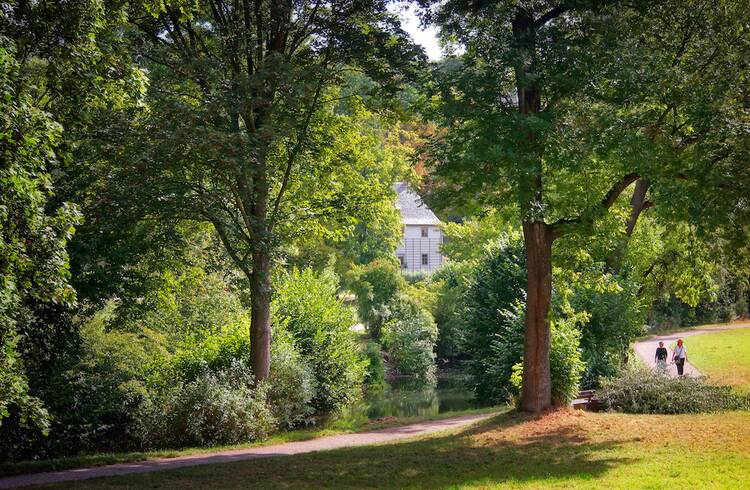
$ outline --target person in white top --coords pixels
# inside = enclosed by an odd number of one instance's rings
[[[685,362],[687,362],[687,350],[684,344],[682,339],[678,339],[677,346],[674,351],[672,357],[673,362],[676,364],[678,375],[683,376],[684,366]]]

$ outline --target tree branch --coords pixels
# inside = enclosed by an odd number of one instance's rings
[[[599,204],[587,210],[576,218],[569,218],[561,219],[552,224],[554,239],[558,238],[564,235],[569,227],[584,224],[591,224],[601,215],[605,213],[613,205],[624,190],[641,177],[638,173],[629,173],[613,184],[609,191],[605,195]]]
[[[571,9],[570,5],[564,3],[564,4],[558,6],[553,8],[549,11],[538,18],[533,22],[534,29],[538,29],[542,27],[550,21],[558,17],[569,10]]]
[[[330,45],[329,43],[323,62],[323,70],[304,122],[298,134],[295,145],[289,154],[286,165],[280,188],[273,205],[268,230],[272,232],[277,220],[278,211],[284,194],[288,186],[292,168],[304,141],[313,115],[318,104],[326,76],[325,72],[328,63],[330,52]]]

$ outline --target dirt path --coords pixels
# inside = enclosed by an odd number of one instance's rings
[[[214,464],[278,456],[284,456],[349,447],[360,446],[399,440],[467,426],[495,415],[491,413],[468,415],[439,420],[421,422],[405,426],[348,434],[324,437],[311,440],[212,453],[150,460],[138,462],[44,473],[31,474],[0,478],[0,488],[15,488],[25,486],[83,480],[93,478],[160,471],[199,465]]]
[[[637,354],[649,367],[654,368],[656,367],[654,356],[659,341],[663,341],[668,351],[668,360],[671,360],[672,353],[671,344],[680,338],[684,338],[702,334],[744,328],[750,328],[750,322],[743,322],[731,324],[721,325],[706,327],[701,327],[689,330],[663,335],[655,336],[645,340],[634,343],[634,349]],[[700,372],[690,363],[686,362],[684,368],[684,373],[689,376],[700,376]],[[669,362],[667,366],[671,376],[677,376],[676,366]],[[685,340],[685,345],[687,349],[688,359],[690,359],[690,343]]]

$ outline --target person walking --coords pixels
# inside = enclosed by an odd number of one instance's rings
[[[677,346],[673,352],[672,359],[676,366],[678,375],[681,376],[683,375],[684,367],[685,362],[687,362],[687,351],[682,339],[678,339]]]
[[[667,368],[667,363],[668,351],[664,346],[664,342],[660,341],[656,350],[655,355],[655,361],[658,372],[666,372]]]

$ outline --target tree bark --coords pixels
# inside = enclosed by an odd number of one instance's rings
[[[251,361],[254,377],[258,380],[268,379],[270,368],[271,316],[270,312],[271,296],[271,268],[270,243],[271,239],[268,220],[269,186],[267,178],[267,168],[264,155],[260,158],[253,180],[252,229],[254,240],[252,246],[251,307]]]
[[[262,380],[268,378],[270,371],[270,357],[271,323],[270,307],[271,299],[270,260],[269,254],[265,251],[260,250],[253,253],[253,259],[251,279],[251,336],[251,367],[256,380]]]
[[[549,316],[551,304],[552,280],[552,255],[553,233],[552,226],[542,222],[533,222],[525,221],[523,225],[527,270],[527,299],[526,310],[521,409],[528,412],[539,412],[552,407],[551,375],[549,354],[551,344],[550,321]]]
[[[648,207],[648,203],[646,199],[646,194],[650,186],[650,180],[645,178],[639,178],[636,182],[634,191],[631,200],[631,214],[626,227],[626,236],[630,237],[634,230],[637,222],[642,212]]]

